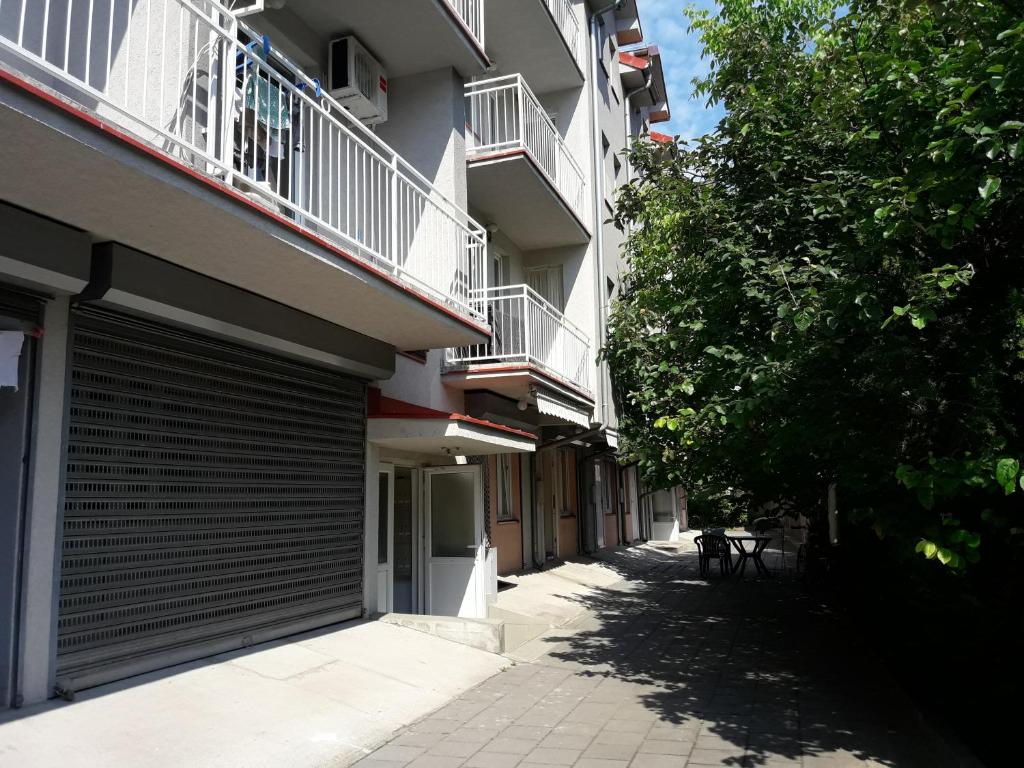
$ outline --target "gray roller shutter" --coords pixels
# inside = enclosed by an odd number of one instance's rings
[[[358,379],[110,313],[91,310],[74,313],[57,652],[58,684],[74,690],[361,615],[366,385]]]

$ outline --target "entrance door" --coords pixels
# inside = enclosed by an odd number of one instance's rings
[[[378,476],[378,558],[377,581],[377,610],[382,613],[393,612],[394,574],[394,538],[392,533],[394,529],[395,489],[395,476],[394,467],[382,464]]]
[[[485,614],[485,592],[483,580],[485,555],[483,543],[483,500],[481,467],[477,465],[424,469],[426,569],[426,607],[429,614],[482,618]]]
[[[396,467],[394,472],[393,537],[393,595],[391,610],[397,613],[415,613],[418,609],[415,573],[416,552],[414,546],[417,523],[414,506],[416,477],[418,471],[405,467]]]

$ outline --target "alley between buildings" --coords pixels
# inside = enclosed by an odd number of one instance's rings
[[[939,766],[956,764],[947,745],[926,727],[914,708],[838,614],[809,594],[803,581],[786,572],[766,580],[698,579],[696,554],[664,551],[649,545],[605,554],[606,561],[622,575],[620,583],[577,597],[587,610],[568,626],[540,639],[547,647],[530,663],[521,663],[493,677],[407,729],[357,764],[361,768],[533,768],[540,766],[573,766],[577,768],[682,768],[688,766],[843,768],[847,766]]]

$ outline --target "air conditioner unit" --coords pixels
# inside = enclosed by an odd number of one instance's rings
[[[265,0],[234,0],[228,3],[229,9],[238,17],[242,17],[263,12],[265,8]]]
[[[386,74],[382,66],[355,37],[350,36],[330,41],[328,60],[328,89],[331,95],[350,111],[356,118],[369,126],[387,121],[387,99],[388,83]]]

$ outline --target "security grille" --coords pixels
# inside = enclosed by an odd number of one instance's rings
[[[93,309],[75,312],[74,321],[58,631],[58,684],[74,690],[357,616],[362,606],[365,384],[357,379],[119,315]]]

